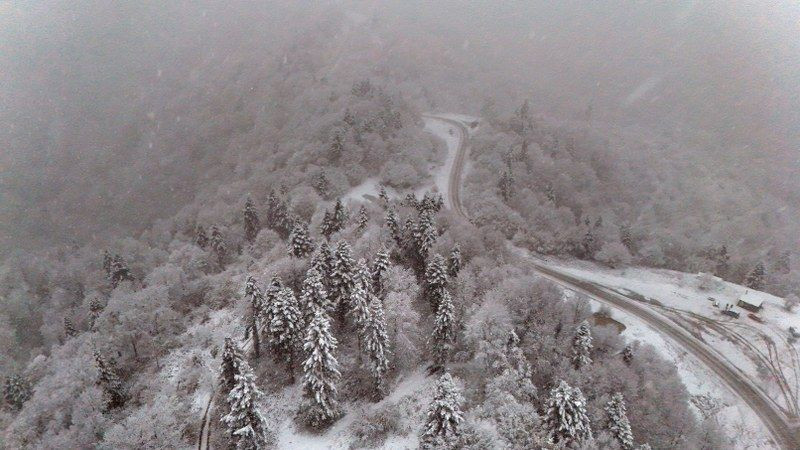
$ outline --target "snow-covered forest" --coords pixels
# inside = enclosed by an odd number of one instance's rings
[[[108,2],[51,0],[0,3],[0,381],[0,448],[189,448],[728,449],[739,444],[717,418],[698,413],[673,361],[648,343],[629,339],[583,295],[542,276],[524,255],[593,262],[615,269],[635,266],[707,274],[785,299],[788,315],[800,296],[800,165],[798,156],[800,49],[796,42],[799,8],[781,4],[758,6],[725,2],[614,6],[576,2],[509,4],[490,2]],[[459,199],[451,195],[448,178],[459,165],[453,146],[468,138]]]

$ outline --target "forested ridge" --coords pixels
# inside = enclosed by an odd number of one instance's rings
[[[614,266],[633,264],[709,273],[784,296],[798,292],[797,197],[791,186],[746,169],[757,139],[737,147],[732,133],[687,125],[673,115],[662,128],[631,124],[625,113],[576,95],[567,99],[547,88],[548,72],[515,75],[485,66],[494,35],[481,42],[470,18],[444,25],[428,5],[417,15],[368,3],[324,4],[314,11],[279,4],[119,5],[53,2],[4,10],[0,24],[6,45],[0,115],[3,120],[1,165],[0,374],[4,382],[0,446],[11,448],[188,448],[196,445],[206,399],[216,391],[211,430],[212,448],[271,448],[291,429],[317,436],[347,419],[351,448],[374,448],[403,435],[425,448],[725,448],[730,444],[712,421],[698,419],[673,365],[641,343],[626,342],[613,327],[595,325],[588,301],[541,278],[506,248],[507,241],[543,254],[591,260]],[[440,193],[413,194],[445,159],[446,146],[423,129],[422,113],[436,110],[469,113],[481,119],[472,139],[463,198],[470,222],[445,209]],[[345,199],[348,192],[369,178],[378,178],[381,191],[368,199]],[[418,391],[391,396],[398,384],[422,373],[425,380]],[[764,169],[791,158],[765,155],[753,165]],[[789,162],[778,169],[789,174],[797,167]],[[479,82],[502,89],[474,89]]]

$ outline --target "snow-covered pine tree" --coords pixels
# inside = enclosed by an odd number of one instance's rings
[[[583,256],[587,258],[593,258],[598,246],[593,229],[589,228],[584,235],[581,244]]]
[[[386,323],[382,301],[376,296],[369,293],[369,312],[366,324],[363,333],[362,344],[369,360],[370,368],[371,373],[375,382],[375,391],[378,398],[382,397],[385,392],[385,376],[389,366],[389,362],[388,335],[386,329]]]
[[[303,222],[301,218],[295,214],[288,211],[284,218],[283,223],[280,234],[287,239],[288,239],[291,232],[294,228],[296,224]]]
[[[195,244],[202,249],[205,249],[209,243],[209,239],[206,233],[205,229],[202,225],[198,224],[195,230]]]
[[[619,233],[620,231],[620,240],[623,245],[633,254],[634,249],[634,245],[633,240],[631,226],[627,224],[620,225]]]
[[[220,420],[226,427],[236,450],[259,450],[268,448],[269,442],[269,433],[266,420],[261,411],[258,404],[263,397],[263,393],[258,389],[252,369],[245,359],[238,359],[235,364],[234,385],[227,395],[227,400],[229,412]]]
[[[267,227],[276,231],[279,231],[285,219],[287,208],[285,202],[280,199],[279,198],[274,191],[271,191],[268,198],[267,202],[266,223]]]
[[[104,250],[102,266],[106,274],[106,278],[110,281],[112,274],[111,269],[113,260],[112,256],[108,250]]]
[[[436,312],[432,341],[434,364],[440,367],[444,367],[447,361],[455,340],[455,319],[454,306],[450,294],[445,290],[440,298]]]
[[[344,229],[349,219],[349,213],[347,209],[342,202],[341,199],[337,199],[334,206],[334,210],[332,216],[332,221],[334,225],[335,232],[342,231],[340,230]]]
[[[515,180],[510,168],[507,168],[503,173],[498,181],[498,186],[502,197],[504,201],[508,202],[514,195],[514,190]]]
[[[404,223],[402,228],[399,233],[400,238],[400,242],[399,246],[402,248],[413,248],[416,243],[414,239],[414,233],[417,225],[411,217],[407,217]]]
[[[360,259],[355,266],[353,277],[353,283],[347,303],[348,305],[347,314],[351,319],[358,336],[359,342],[363,345],[364,334],[370,318],[370,277],[369,270],[364,259]]]
[[[437,231],[434,225],[433,214],[432,212],[425,210],[419,216],[418,222],[415,225],[413,231],[413,239],[417,255],[420,261],[424,261],[427,257],[430,249],[434,243],[438,235]]]
[[[260,221],[254,204],[251,198],[248,196],[246,200],[243,212],[243,223],[245,238],[247,242],[253,242],[260,230]]]
[[[428,300],[433,310],[436,311],[439,303],[447,287],[448,282],[447,277],[447,271],[444,258],[441,255],[437,254],[432,257],[425,270],[424,278],[425,284],[424,283],[425,296]]]
[[[352,290],[354,286],[355,262],[353,261],[351,247],[346,241],[343,240],[338,242],[334,254],[334,261],[330,277],[331,295],[330,297],[333,308],[341,308],[340,312],[343,313],[349,299]]]
[[[227,255],[227,246],[221,231],[216,225],[211,225],[211,234],[209,243],[211,248],[217,256],[218,265],[219,264],[221,268],[224,264],[225,259]]]
[[[554,188],[552,184],[548,183],[545,188],[545,195],[548,201],[553,204],[556,204],[556,196]]]
[[[307,328],[303,347],[305,358],[303,365],[303,385],[305,400],[301,408],[301,415],[305,418],[308,425],[314,428],[321,428],[335,421],[341,415],[337,397],[337,391],[336,384],[340,378],[339,365],[334,353],[338,344],[330,329],[331,325],[329,315],[321,308],[317,308]]]
[[[332,309],[329,301],[328,294],[323,283],[320,273],[316,269],[312,268],[307,271],[301,290],[300,299],[300,306],[304,324],[309,324],[317,309],[328,311]]]
[[[419,211],[420,210],[418,201],[413,193],[407,193],[402,203],[404,206],[413,208],[418,210]]]
[[[110,280],[112,288],[116,288],[120,282],[127,280],[133,280],[133,277],[125,260],[119,255],[115,255],[112,260],[110,266],[110,273],[111,275]]]
[[[310,268],[316,269],[320,274],[324,280],[329,279],[332,269],[334,260],[333,255],[327,242],[323,241],[319,246],[317,250],[312,257],[310,263]]]
[[[522,350],[519,346],[520,340],[513,328],[510,332],[506,345],[506,358],[510,367],[514,369],[523,377],[529,377],[531,374],[531,368],[529,363]]]
[[[345,111],[342,121],[350,127],[355,127],[356,123],[357,123],[356,119],[354,115],[350,110],[349,108],[346,108]]]
[[[416,207],[419,213],[425,212],[426,211],[434,215],[440,211],[444,204],[444,201],[442,195],[437,193],[426,192],[424,195],[422,200],[416,203],[415,207]]]
[[[381,200],[384,207],[388,206],[390,200],[387,192],[385,186],[381,185],[380,187],[379,194],[379,199]]]
[[[246,280],[245,289],[245,295],[250,301],[249,333],[252,337],[253,347],[253,353],[255,358],[260,358],[260,334],[263,327],[261,321],[265,313],[266,306],[265,303],[265,298],[254,277],[248,276]]]
[[[591,330],[588,321],[583,320],[576,329],[573,339],[572,351],[573,355],[572,360],[573,364],[576,369],[580,369],[585,366],[591,364],[592,360],[590,356],[591,349],[593,348]]]
[[[64,327],[65,335],[68,339],[69,338],[77,336],[78,332],[75,328],[72,322],[68,317],[64,317]]]
[[[291,288],[281,288],[272,307],[271,321],[269,325],[269,335],[270,343],[277,360],[286,362],[293,380],[294,362],[294,355],[302,340],[302,329],[303,321],[298,302]]]
[[[228,337],[224,342],[223,352],[221,358],[220,383],[224,392],[226,393],[231,391],[235,385],[235,376],[237,372],[237,367],[238,361],[244,360],[241,350],[234,342],[232,338]]]
[[[458,274],[461,268],[462,262],[460,247],[458,244],[455,244],[448,258],[447,263],[447,273],[451,278],[455,278]]]
[[[574,443],[581,444],[591,440],[592,436],[590,421],[586,411],[586,401],[580,389],[570,387],[563,379],[558,385],[552,389],[545,405],[545,415],[544,419],[545,425],[555,443],[569,445]]]
[[[760,290],[764,289],[766,272],[764,264],[761,262],[759,262],[747,277],[745,281],[745,285],[749,288],[756,290]]]
[[[422,448],[451,448],[460,432],[460,426],[464,420],[461,408],[463,398],[451,375],[446,372],[441,377],[437,383],[435,395],[428,409],[426,425],[421,440]]]
[[[326,210],[322,221],[320,227],[320,233],[327,239],[325,240],[330,240],[330,236],[335,232],[335,225],[333,221],[333,217],[330,212]]]
[[[281,280],[277,273],[274,273],[263,295],[263,303],[262,316],[260,317],[261,325],[260,329],[265,335],[269,336],[269,329],[275,310],[275,303],[283,285]],[[269,337],[267,337],[267,341],[269,341]]]
[[[785,250],[778,255],[774,263],[775,271],[780,273],[787,274],[791,272],[792,268],[792,252],[789,250]]]
[[[533,129],[533,122],[530,116],[530,110],[529,101],[526,99],[520,107],[515,112],[511,125],[512,130],[521,136],[523,136]]]
[[[378,295],[382,295],[384,289],[386,273],[391,263],[389,251],[386,247],[382,247],[377,253],[373,264],[372,275],[373,291]]]
[[[723,244],[720,248],[716,254],[716,258],[717,263],[715,269],[715,274],[720,277],[725,277],[728,273],[730,256],[727,249],[727,246]]]
[[[313,241],[309,234],[308,226],[305,223],[297,221],[292,229],[289,240],[289,255],[299,258],[304,258],[313,251]]]
[[[318,194],[324,198],[326,198],[330,195],[331,189],[331,185],[329,180],[324,169],[319,172],[314,183],[314,187]]]
[[[595,221],[594,226],[594,228],[598,228],[602,227],[603,223],[603,216],[601,215],[599,215]]]
[[[400,228],[399,219],[396,210],[393,208],[389,208],[387,212],[385,217],[385,221],[386,225],[389,230],[392,237],[401,249],[404,245],[403,246],[402,234]]]
[[[12,408],[17,410],[21,409],[24,404],[32,395],[32,388],[31,384],[27,378],[20,374],[14,374],[7,377],[4,383],[3,390],[3,397],[6,403]]]
[[[631,344],[629,344],[624,347],[622,354],[623,360],[627,365],[630,365],[633,360],[634,356],[634,354],[633,349]]]
[[[435,213],[438,213],[444,206],[444,199],[441,193],[434,193],[436,194],[432,194],[433,203],[432,201],[433,208]]]
[[[357,228],[360,232],[368,226],[369,218],[366,207],[362,205],[359,210],[358,217],[358,224]]]
[[[95,297],[90,301],[89,306],[89,320],[90,328],[93,328],[96,320],[100,314],[103,310],[105,306],[100,299]]]
[[[336,128],[332,134],[330,142],[328,148],[328,154],[330,159],[334,162],[338,162],[342,155],[344,150],[343,130]]]
[[[111,409],[123,406],[127,399],[127,394],[120,379],[112,363],[108,362],[97,350],[94,353],[95,362],[98,373],[98,383],[103,389],[107,408]]]
[[[629,450],[633,449],[634,443],[630,423],[627,417],[626,407],[624,399],[621,393],[617,392],[612,396],[611,400],[606,403],[604,409],[608,417],[608,422],[607,426],[609,430],[619,443],[623,450]]]

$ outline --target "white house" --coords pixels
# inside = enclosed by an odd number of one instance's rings
[[[763,305],[763,295],[761,292],[748,289],[740,296],[736,305],[750,311],[756,312],[760,311]]]

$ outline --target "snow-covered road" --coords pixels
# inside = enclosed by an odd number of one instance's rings
[[[611,290],[604,286],[577,278],[555,267],[551,267],[542,260],[526,254],[526,257],[539,274],[571,290],[582,293],[613,308],[635,317],[659,333],[661,337],[666,339],[693,356],[704,365],[707,372],[715,375],[753,412],[753,416],[760,418],[766,430],[773,436],[772,443],[762,441],[760,448],[771,446],[794,450],[800,448],[800,436],[798,438],[797,417],[789,417],[744,374],[726,361],[704,343],[687,332],[669,319],[631,298]],[[455,135],[459,140],[447,187],[446,195],[453,210],[465,219],[469,219],[460,199],[461,177],[468,147],[467,140],[469,136],[465,121],[443,115],[429,116],[444,121],[458,127],[459,132]]]

